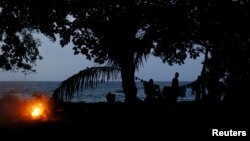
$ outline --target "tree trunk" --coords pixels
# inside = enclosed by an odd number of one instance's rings
[[[137,98],[137,90],[135,82],[135,66],[133,52],[125,51],[127,52],[123,54],[121,58],[122,58],[120,64],[121,69],[122,85],[125,95],[125,102],[128,104],[132,105],[136,103],[138,99]]]
[[[206,93],[206,84],[205,84],[207,72],[206,72],[208,60],[208,54],[209,50],[208,52],[208,47],[206,47],[205,56],[203,64],[203,67],[201,73],[201,84],[202,90],[201,91],[202,101],[204,102],[205,101]]]
[[[221,74],[221,67],[220,60],[217,54],[216,53],[218,52],[212,52],[212,58],[209,60],[211,61],[210,64],[209,74],[208,85],[208,99],[210,103],[217,104],[221,101],[221,96],[222,88],[219,81]]]

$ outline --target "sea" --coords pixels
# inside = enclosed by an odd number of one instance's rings
[[[60,86],[61,82],[59,81],[0,81],[0,98],[7,95],[13,95],[24,99],[29,98],[35,93],[41,93],[45,95],[50,97],[53,95],[53,91],[58,87]],[[111,92],[111,93],[115,94],[116,101],[123,102],[124,102],[125,96],[123,92],[122,85],[123,84],[119,81],[111,81],[113,82],[108,82],[102,83],[92,88],[83,90],[81,93],[75,94],[73,98],[67,101],[76,102],[84,102],[88,103],[101,102],[106,102],[106,97],[107,93]],[[137,90],[137,97],[142,100],[143,100],[147,97],[144,93],[144,87],[142,82],[138,81],[136,82]],[[178,97],[178,101],[193,101],[195,98],[190,88],[187,88],[185,92],[185,96],[183,97]],[[166,86],[171,86],[171,82],[167,81],[155,81],[154,83],[160,86],[160,90],[162,91],[163,87]],[[179,82],[181,87],[182,86],[186,86],[184,85],[188,84],[192,82]]]

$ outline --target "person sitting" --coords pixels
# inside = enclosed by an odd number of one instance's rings
[[[143,82],[144,87],[144,91],[146,95],[146,99],[149,100],[155,99],[156,97],[160,98],[161,96],[160,92],[160,88],[159,85],[155,85],[153,79],[150,79],[148,82],[146,81]]]
[[[106,96],[107,102],[110,103],[115,103],[115,94],[112,94],[110,91]]]

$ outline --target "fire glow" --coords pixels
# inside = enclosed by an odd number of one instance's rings
[[[32,106],[30,114],[33,119],[37,119],[42,117],[45,116],[46,118],[45,109],[41,103],[37,103],[39,104],[36,104]]]
[[[39,97],[37,98],[36,96],[36,98],[28,100],[26,106],[25,114],[26,119],[35,120],[48,120],[51,113],[50,112],[50,107],[49,100],[44,97]]]
[[[52,102],[50,97],[43,93],[35,93],[29,98],[23,98],[19,96],[13,95],[6,95],[1,98],[0,99],[0,123],[19,122],[28,121],[26,122],[33,121],[45,121],[52,120],[52,108],[53,102]]]

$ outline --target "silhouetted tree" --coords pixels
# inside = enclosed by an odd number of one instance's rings
[[[59,34],[62,35],[62,45],[66,44],[72,41],[74,44],[75,55],[80,53],[84,55],[89,59],[92,59],[96,62],[102,64],[107,62],[116,68],[120,68],[123,88],[125,95],[125,102],[133,103],[138,100],[136,95],[137,91],[135,84],[134,77],[136,66],[141,63],[143,58],[152,53],[161,57],[170,64],[177,63],[182,64],[187,56],[187,51],[189,51],[192,57],[198,57],[198,51],[193,49],[190,35],[192,35],[191,27],[195,27],[191,16],[190,9],[185,3],[177,3],[161,1],[154,2],[150,1],[93,1],[86,7],[82,6],[78,1],[69,6],[73,7],[73,9],[70,13],[72,20],[69,25],[69,29],[59,31]],[[169,15],[162,16],[162,13],[166,13]]]
[[[249,25],[249,2],[242,0],[224,0],[218,1],[214,0],[198,1],[194,0],[184,1],[178,0],[172,1],[156,0],[138,0],[134,1],[130,0],[110,0],[106,1],[100,0],[52,0],[34,1],[30,0],[16,1],[1,0],[0,5],[0,37],[2,51],[0,57],[0,67],[9,70],[15,68],[21,68],[25,70],[32,70],[32,64],[37,59],[41,58],[38,51],[37,47],[40,43],[32,36],[34,32],[43,33],[53,41],[57,40],[54,35],[59,34],[61,45],[64,46],[73,41],[75,54],[81,53],[89,59],[101,64],[106,64],[121,71],[122,83],[126,99],[126,102],[135,102],[137,98],[136,94],[137,92],[134,80],[134,74],[137,66],[141,63],[143,58],[150,54],[161,57],[164,62],[171,64],[175,63],[182,64],[188,55],[193,58],[196,58],[200,52],[207,52],[206,65],[204,71],[208,77],[209,95],[213,95],[213,101],[220,98],[219,94],[216,88],[221,78],[225,78],[236,83],[230,83],[232,89],[236,84],[240,90],[244,90],[249,80]]]
[[[41,1],[29,0],[19,1],[15,1],[1,0],[0,3],[0,44],[1,48],[0,57],[0,68],[7,70],[21,69],[25,71],[35,71],[32,67],[37,59],[43,59],[39,54],[38,48],[40,45],[40,40],[33,36],[37,33],[42,33],[48,37],[53,41],[55,41],[56,28],[57,26],[55,25],[59,19],[63,22],[65,17],[62,13],[67,11],[60,10],[55,7],[63,7],[65,1],[60,1],[56,0],[52,1],[47,0]],[[57,11],[55,14],[55,9]]]
[[[235,97],[228,99],[235,100],[239,96],[241,100],[248,100],[246,93],[240,91],[246,90],[247,86],[245,85],[249,79],[249,48],[250,26],[249,19],[250,5],[249,1],[245,1],[241,0],[231,1],[224,0],[220,1],[207,1],[205,2],[193,1],[192,5],[196,5],[197,9],[197,13],[196,18],[198,22],[198,29],[194,39],[196,43],[201,45],[205,47],[209,54],[207,59],[206,66],[206,70],[208,78],[209,91],[208,96],[210,98],[211,102],[220,101],[220,94],[218,88],[220,79],[224,79],[226,82],[230,81],[232,82],[227,83],[229,90],[225,97]],[[234,90],[233,94],[229,94]]]

